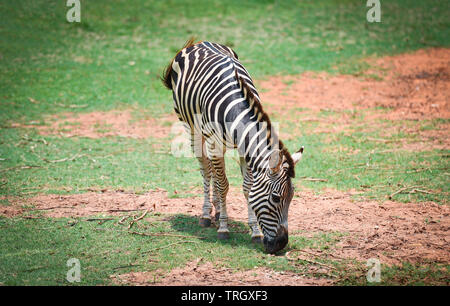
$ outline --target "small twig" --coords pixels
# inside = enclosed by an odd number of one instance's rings
[[[17,166],[4,169],[0,170],[0,173],[12,170],[19,169],[21,170],[22,169],[40,168],[41,168],[41,166],[31,165],[27,165],[25,166]]]
[[[146,209],[144,213],[139,217],[135,219],[132,220],[135,222],[136,222],[142,219],[147,215],[148,211],[148,209]]]
[[[410,191],[410,193],[414,193],[416,192],[428,194],[434,194],[434,193],[424,190],[418,189],[414,189]]]
[[[169,244],[165,246],[151,249],[143,252],[141,253],[147,253],[152,252],[158,250],[164,249],[170,247],[174,245],[185,243],[199,243],[199,241],[194,241],[188,240],[190,241],[181,241]]]
[[[113,220],[115,219],[113,218],[88,218],[90,219],[86,219],[86,221],[99,221],[98,224],[100,225],[106,222],[106,221]]]
[[[86,221],[102,221],[113,220],[113,218],[88,218],[90,219],[86,219]]]
[[[378,142],[387,143],[393,142],[396,140],[390,140],[382,139],[378,138],[366,137],[366,140],[374,141]]]
[[[307,252],[302,250],[296,249],[289,251],[285,254],[286,258],[290,261],[293,261],[300,260],[308,262],[312,264],[314,264],[322,266],[332,270],[335,270],[335,267],[330,266],[316,261],[304,258],[298,258],[298,257],[295,259],[289,257],[290,253],[293,252],[297,251],[301,252],[305,252],[305,253]]]
[[[108,212],[129,212],[138,211],[141,209],[107,209],[109,210],[105,210]],[[104,210],[92,210],[89,212],[104,212],[106,211]]]
[[[72,209],[73,207],[56,206],[55,206],[54,207],[42,208],[31,209],[32,211],[39,210],[50,210],[60,208],[68,209]]]
[[[206,239],[205,237],[196,237],[180,235],[167,233],[144,233],[132,231],[127,233],[134,234],[144,236],[161,236],[174,237],[189,238]]]
[[[57,103],[55,104],[61,107],[68,108],[84,108],[88,106],[88,104],[79,105],[73,104],[69,105],[65,105],[60,103]]]
[[[79,157],[81,157],[85,155],[81,154],[78,153],[73,156],[69,158],[65,158],[57,160],[49,160],[45,158],[42,158],[43,161],[50,163],[58,163],[68,161],[72,161]]]
[[[133,225],[136,222],[144,218],[145,216],[148,212],[148,210],[145,210],[145,211],[141,216],[137,218],[133,218],[133,219],[130,223],[128,227],[129,230]]]
[[[411,189],[420,188],[422,186],[408,186],[410,187],[405,187],[401,188],[390,195],[389,196],[388,198],[391,199],[396,195],[403,192],[404,191],[409,190],[407,189]]]
[[[113,270],[125,268],[137,266],[143,266],[140,264],[128,264],[130,265],[122,266],[121,266],[113,268]]]
[[[123,223],[126,219],[130,217],[130,215],[125,215],[127,216],[122,217],[120,221],[117,223],[122,224],[123,224]]]
[[[308,181],[326,182],[329,180],[327,179],[317,178],[303,177],[305,178],[300,178],[301,180]]]

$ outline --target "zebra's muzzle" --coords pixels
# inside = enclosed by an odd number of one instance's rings
[[[278,230],[277,235],[275,238],[269,238],[265,236],[263,240],[263,242],[265,249],[267,253],[273,254],[281,250],[287,245],[288,241],[288,233],[287,229],[283,226],[280,226]]]

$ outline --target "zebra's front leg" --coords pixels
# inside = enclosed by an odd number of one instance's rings
[[[253,176],[251,171],[248,167],[243,156],[240,159],[240,165],[241,171],[243,178],[243,192],[247,202],[248,210],[248,224],[252,232],[251,237],[252,242],[257,243],[263,243],[263,235],[258,225],[256,216],[248,200],[249,192],[253,183]]]

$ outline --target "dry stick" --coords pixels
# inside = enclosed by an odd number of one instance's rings
[[[115,218],[88,218],[90,219],[86,219],[86,221],[105,221],[112,220]]]
[[[138,211],[141,209],[107,209],[109,210],[105,210],[108,212],[129,212]],[[104,210],[92,210],[89,212],[104,212],[106,211]]]
[[[135,234],[143,236],[163,236],[174,237],[189,238],[206,239],[205,237],[196,237],[180,235],[167,233],[144,233],[132,231],[127,233],[134,234]]]
[[[419,188],[422,186],[408,186],[410,187],[405,187],[401,188],[390,195],[389,196],[388,198],[391,199],[396,195],[404,191],[410,189]]]
[[[293,259],[289,257],[289,254],[294,251],[301,251],[303,250],[295,249],[290,251],[285,254],[286,258],[291,261],[300,260],[305,261],[310,263],[315,264],[326,267],[329,269],[333,270],[336,268],[319,262],[308,259],[300,258]]]
[[[158,250],[164,249],[177,244],[186,243],[199,243],[199,241],[181,241],[173,243],[172,243],[165,246],[152,249],[142,252],[143,253],[147,253],[152,252]]]
[[[148,210],[145,210],[145,211],[141,216],[136,219],[133,219],[134,222],[136,222],[144,218],[148,212]]]
[[[125,268],[137,266],[143,266],[140,264],[128,264],[130,265],[122,266],[121,266],[113,268],[113,270]]]
[[[120,221],[117,223],[122,224],[123,224],[123,223],[126,219],[130,217],[130,215],[125,215],[127,216],[122,217]]]
[[[19,169],[26,169],[37,168],[41,168],[41,166],[29,165],[31,166],[17,166],[4,169],[0,170],[0,173],[12,170]]]
[[[300,178],[301,180],[308,181],[316,181],[321,182],[325,182],[329,181],[327,179],[317,178],[310,178],[306,177],[304,178]]]
[[[31,209],[32,211],[41,210],[48,210],[60,208],[68,209],[72,209],[74,207],[72,207],[56,206],[55,207],[41,208]]]
[[[80,154],[78,153],[73,156],[69,158],[65,158],[57,160],[49,160],[45,158],[41,158],[46,162],[51,163],[58,163],[68,161],[72,161],[79,157],[85,156],[83,155],[85,154]]]
[[[413,189],[412,192],[416,192],[428,194],[435,194],[433,193],[425,190],[417,189]]]
[[[392,140],[382,139],[378,138],[366,137],[367,140],[375,141],[377,142],[381,142],[386,143],[393,142],[396,140]]]
[[[144,218],[145,216],[148,212],[148,210],[145,210],[145,211],[141,216],[137,218],[133,218],[133,219],[130,223],[128,227],[129,230],[133,225],[136,222]]]

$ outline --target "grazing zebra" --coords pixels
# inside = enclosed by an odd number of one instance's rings
[[[288,209],[294,193],[291,178],[295,177],[294,166],[302,157],[303,147],[291,156],[274,131],[268,116],[263,110],[259,96],[247,71],[238,60],[237,54],[230,48],[220,44],[208,42],[193,43],[191,38],[167,67],[162,78],[164,85],[173,92],[174,109],[180,121],[184,123],[191,137],[191,148],[199,162],[204,185],[204,202],[199,225],[206,227],[211,226],[211,214],[213,204],[216,212],[215,217],[219,222],[218,239],[226,239],[230,236],[227,224],[226,197],[229,187],[225,171],[224,154],[227,148],[235,148],[239,151],[241,172],[243,176],[243,190],[248,206],[248,223],[252,231],[252,242],[263,242],[267,252],[274,253],[284,248],[288,241]],[[213,184],[212,189],[212,205],[210,183],[212,179]]]

